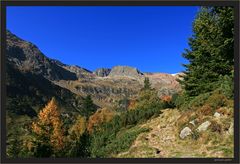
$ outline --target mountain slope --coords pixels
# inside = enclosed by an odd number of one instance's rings
[[[100,106],[111,106],[118,103],[118,101],[126,97],[134,98],[143,86],[144,78],[149,77],[152,86],[158,90],[160,97],[166,95],[171,95],[181,90],[180,84],[176,81],[177,77],[167,74],[154,73],[150,74],[141,73],[137,68],[126,66],[116,66],[111,69],[97,69],[96,71],[92,72],[84,68],[74,65],[67,65],[57,60],[46,57],[36,46],[29,42],[23,40],[8,31],[7,34],[7,58],[10,65],[16,69],[23,73],[30,72],[36,75],[39,75],[52,82],[53,84],[71,91],[73,93],[84,97],[88,95],[91,95],[95,103]]]
[[[179,138],[179,125],[180,118],[186,114],[178,111],[178,109],[165,109],[162,114],[155,118],[148,120],[145,124],[138,125],[133,128],[139,129],[144,128],[151,129],[150,131],[142,133],[138,136],[131,146],[128,151],[120,153],[114,157],[127,158],[189,158],[208,157],[217,158],[233,158],[233,133],[229,133],[229,129],[231,129],[231,127],[227,129],[224,133],[220,134],[216,132],[211,132],[211,127],[206,131],[199,133],[199,138],[195,139],[189,137],[183,140]],[[217,120],[219,123],[223,123],[227,120],[229,120],[229,116],[225,115],[222,115],[221,118],[217,119],[213,116],[207,118],[213,123]]]
[[[40,74],[46,78],[52,80],[57,80],[61,79],[70,80],[76,80],[77,78],[75,74],[61,67],[56,61],[52,60],[47,57],[33,44],[29,42],[23,40],[19,38],[15,35],[8,31],[7,32],[7,59],[11,65],[12,65],[22,72],[31,72],[36,74]]]
[[[7,71],[6,73],[7,77],[6,81],[7,87],[7,96],[10,103],[7,107],[8,107],[10,111],[26,111],[24,112],[16,112],[14,113],[22,114],[30,112],[32,116],[34,112],[33,108],[36,108],[35,112],[38,112],[39,108],[43,107],[51,98],[51,97],[55,97],[63,108],[65,112],[79,112],[84,115],[84,114],[81,110],[81,103],[83,99],[82,97],[73,93],[67,89],[54,84],[52,81],[65,80],[77,80],[80,74],[90,74],[91,72],[76,66],[68,66],[64,64],[59,61],[51,59],[45,56],[36,46],[29,42],[23,40],[19,38],[13,34],[7,30],[7,52],[6,50],[7,58],[6,65]]]

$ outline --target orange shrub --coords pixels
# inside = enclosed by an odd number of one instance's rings
[[[161,100],[167,102],[171,102],[172,98],[172,96],[166,95],[164,96],[163,97],[162,95]]]
[[[132,110],[136,108],[136,105],[137,101],[135,100],[129,100],[128,110]]]
[[[204,116],[212,115],[214,110],[212,109],[214,108],[209,105],[207,104],[203,106],[198,108],[197,111],[197,115],[199,116],[203,115]]]
[[[88,121],[87,128],[88,132],[91,133],[93,132],[94,128],[95,127],[96,127],[102,123],[107,122],[109,122],[111,119],[112,121],[112,119],[115,114],[114,112],[106,108],[101,109],[97,110],[94,114],[90,116]]]

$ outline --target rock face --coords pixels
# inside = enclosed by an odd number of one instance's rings
[[[175,93],[180,91],[181,89],[181,85],[180,87],[178,80],[177,82],[178,76],[174,76],[170,74],[162,73],[144,73],[144,76],[149,78],[150,82],[152,86],[153,87],[158,90],[158,94],[160,97],[163,96],[167,95],[171,95]]]
[[[142,73],[136,68],[131,67],[127,66],[116,66],[114,67],[113,67],[109,75],[111,77],[122,76],[133,77],[138,78],[142,76],[144,74]]]
[[[108,76],[111,71],[111,69],[107,68],[100,68],[96,70],[95,69],[94,74],[100,77],[104,77]]]
[[[46,78],[52,80],[58,80],[62,79],[69,80],[77,80],[77,78],[76,74],[71,72],[67,70],[62,67],[63,64],[61,62],[47,58],[35,45],[29,42],[23,40],[19,38],[13,34],[11,32],[7,31],[7,53],[6,51],[8,61],[9,63],[19,70],[23,72],[30,72],[36,74],[40,74],[44,76]]]
[[[64,68],[73,73],[75,73],[75,74],[78,79],[83,78],[94,78],[94,74],[92,74],[92,72],[86,69],[75,65],[69,66],[70,65],[65,65]]]
[[[188,127],[185,127],[180,133],[180,138],[183,139],[192,134],[192,130]]]
[[[204,131],[208,130],[207,129],[211,124],[211,122],[210,121],[206,121],[200,125],[197,129],[198,132]]]

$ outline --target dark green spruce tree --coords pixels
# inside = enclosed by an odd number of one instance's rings
[[[189,64],[185,64],[186,69],[185,74],[181,82],[186,92],[187,96],[197,96],[197,95],[215,90],[218,86],[220,77],[226,76],[230,76],[233,74],[234,56],[234,42],[233,38],[234,28],[233,7],[202,7],[199,12],[193,24],[193,34],[191,38],[189,38],[189,49],[185,49],[185,53],[183,53],[183,57],[189,61]]]
[[[96,110],[96,106],[95,105],[93,102],[92,97],[91,99],[91,95],[87,95],[83,102],[83,107],[82,105],[85,115],[88,116],[92,115]]]
[[[151,85],[149,79],[150,78],[145,77],[144,82],[144,88],[142,89],[146,90],[151,89]]]

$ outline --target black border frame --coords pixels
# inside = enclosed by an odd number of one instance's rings
[[[1,107],[1,163],[46,163],[50,162],[55,163],[164,163],[207,163],[239,163],[239,105],[239,51],[240,53],[239,44],[239,14],[240,2],[237,0],[228,0],[220,1],[222,0],[203,1],[199,0],[195,1],[186,0],[182,1],[172,0],[130,0],[132,1],[124,0],[71,0],[69,1],[65,0],[55,1],[53,0],[49,1],[45,0],[31,1],[27,0],[23,1],[11,0],[1,0],[0,8],[1,6],[1,36],[1,46],[0,67],[1,75],[0,73],[1,97],[0,101]],[[23,158],[11,159],[6,157],[6,120],[6,111],[4,110],[6,99],[5,94],[6,96],[5,79],[6,78],[5,71],[5,58],[6,36],[6,10],[7,6],[234,6],[234,28],[235,32],[234,39],[234,103],[234,158],[86,158],[27,158]]]

